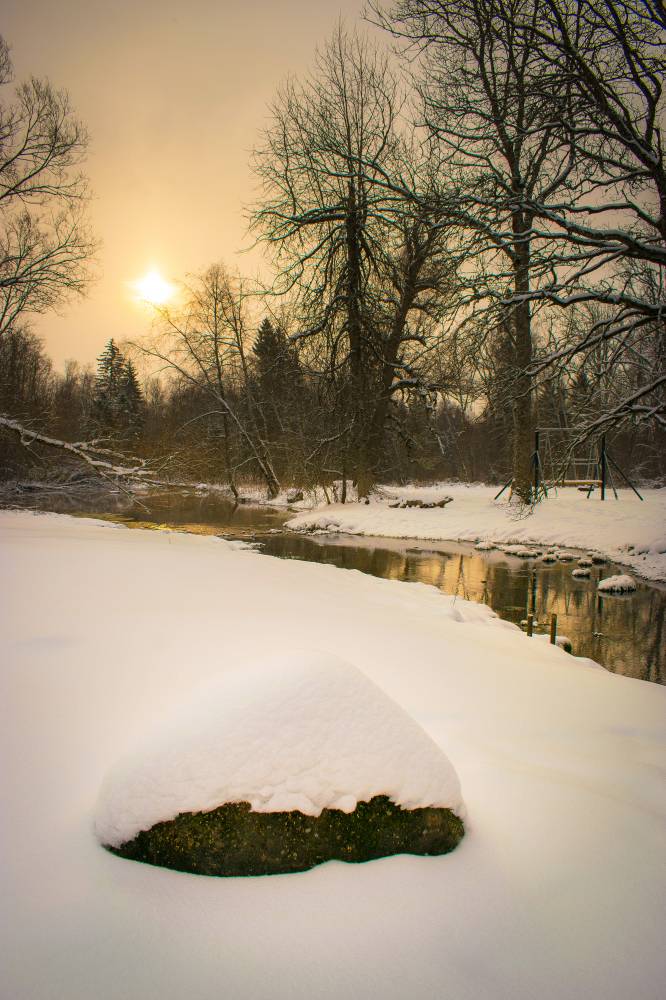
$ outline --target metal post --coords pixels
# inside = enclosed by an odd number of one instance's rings
[[[531,637],[533,634],[534,616],[531,612],[527,616],[527,624],[526,631],[527,635]]]
[[[532,608],[532,613],[536,619],[537,615],[536,610],[536,573],[532,569],[532,576],[530,580],[530,593]],[[527,610],[529,611],[529,607]]]
[[[606,480],[607,472],[606,449],[606,438],[604,434],[601,438],[600,449],[600,460],[601,482],[601,489],[600,498],[603,502],[605,499]]]
[[[493,499],[496,500],[503,494],[508,487],[512,485],[513,479],[513,478],[506,483],[504,485],[500,490],[495,496]]]
[[[633,484],[628,478],[623,471],[619,466],[610,454],[608,457],[610,463],[617,471],[622,477],[627,484],[633,491],[638,497],[642,502],[644,499]]]
[[[553,613],[551,616],[550,629],[550,644],[556,644],[557,632],[557,614]]]

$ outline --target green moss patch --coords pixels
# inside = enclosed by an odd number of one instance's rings
[[[247,802],[226,804],[208,812],[182,813],[172,820],[159,823],[118,848],[109,848],[113,853],[126,858],[191,873],[219,876],[264,875],[302,871],[332,859],[358,863],[394,854],[441,855],[454,849],[464,834],[464,824],[451,810],[444,808],[403,809],[384,796],[375,796],[368,802],[360,802],[352,813],[327,808],[316,818],[297,811],[269,813],[253,812]]]

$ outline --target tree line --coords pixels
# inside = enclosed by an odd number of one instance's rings
[[[262,191],[247,220],[271,260],[275,277],[269,288],[252,287],[217,264],[183,282],[177,307],[157,310],[152,335],[131,349],[158,362],[169,378],[144,385],[132,443],[136,451],[203,478],[215,476],[236,492],[245,478],[261,479],[273,496],[284,482],[325,485],[354,483],[361,497],[386,478],[454,476],[470,479],[509,479],[519,500],[532,502],[534,431],[544,425],[570,429],[569,447],[609,434],[624,464],[648,478],[663,477],[666,184],[662,139],[666,14],[659,0],[399,0],[371,4],[369,17],[394,40],[391,52],[340,26],[316,55],[312,70],[280,88],[252,160]],[[124,402],[105,430],[117,439],[127,438]],[[6,329],[16,337],[20,308]],[[73,130],[69,142],[81,145],[81,131]]]

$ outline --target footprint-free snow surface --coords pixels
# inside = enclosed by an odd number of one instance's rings
[[[316,817],[325,807],[351,813],[358,803],[383,794],[406,809],[430,806],[448,807],[461,816],[460,787],[455,771],[439,747],[402,709],[354,667],[333,656],[296,650],[280,657],[267,655],[260,663],[243,664],[225,674],[221,681],[207,688],[138,751],[116,766],[106,779],[97,809],[96,832],[102,844],[116,847],[132,839],[140,831],[185,812],[206,812],[226,803],[249,802],[255,812],[299,811]]]
[[[661,1000],[666,980],[666,687],[610,674],[501,622],[489,608],[443,595],[433,587],[382,580],[324,565],[274,559],[212,538],[123,528],[59,515],[0,512],[0,783],[3,923],[0,929],[0,998],[12,1000],[440,1000]],[[263,878],[207,878],[129,862],[101,848],[93,832],[95,805],[103,778],[125,756],[243,662],[269,663],[295,649],[316,649],[352,664],[418,723],[454,765],[464,794],[466,835],[454,852],[441,857],[394,856],[360,865],[329,862],[304,873]],[[280,786],[276,775],[266,790],[269,799]]]

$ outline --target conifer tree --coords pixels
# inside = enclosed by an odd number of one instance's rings
[[[286,426],[290,410],[294,407],[301,375],[298,359],[283,330],[265,317],[260,327],[253,348],[258,393],[267,436],[270,440],[274,440]]]
[[[142,428],[144,419],[145,401],[139,383],[135,367],[131,360],[125,360],[121,375],[119,397],[121,416],[126,428],[130,433],[135,434]]]
[[[97,428],[108,432],[136,434],[140,429],[143,422],[144,402],[135,368],[131,361],[126,359],[113,339],[110,339],[98,360],[93,403],[93,419]]]
[[[124,360],[120,351],[111,337],[97,361],[97,371],[95,383],[93,405],[93,417],[95,424],[106,430],[116,429],[118,423],[119,409],[119,400],[123,375]]]

